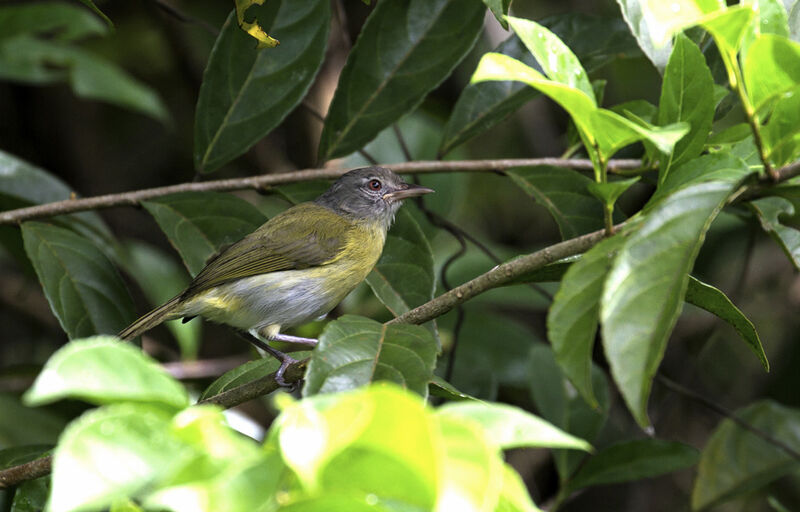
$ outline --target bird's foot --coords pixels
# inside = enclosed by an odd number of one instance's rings
[[[299,361],[284,353],[272,347],[267,343],[257,337],[253,336],[247,339],[258,348],[262,350],[274,358],[281,363],[275,374],[275,380],[278,385],[291,391],[295,390],[297,383],[295,382],[287,382],[284,378],[285,373],[289,366]]]

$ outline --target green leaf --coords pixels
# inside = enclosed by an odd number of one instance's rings
[[[612,206],[614,205],[619,197],[634,184],[642,178],[638,176],[625,180],[617,180],[604,183],[591,182],[588,187],[589,191],[597,198],[601,200],[605,204]]]
[[[620,250],[606,280],[601,303],[601,319],[604,349],[614,378],[628,406],[637,422],[643,427],[649,426],[646,409],[652,380],[663,356],[667,340],[680,312],[688,281],[688,276],[708,228],[734,189],[736,182],[723,182],[715,181],[688,186],[671,195],[648,213],[641,225],[628,239]]]
[[[752,172],[746,162],[729,152],[718,152],[701,156],[688,161],[672,169],[657,189],[644,208],[645,213],[660,204],[665,198],[681,189],[695,184],[713,181],[740,181]]]
[[[106,22],[109,27],[113,29],[114,25],[113,22],[96,6],[93,0],[79,0]]]
[[[73,341],[57,351],[47,362],[31,388],[24,396],[26,404],[35,406],[49,403],[65,398],[76,398],[96,404],[103,404],[124,401],[133,401],[160,404],[179,409],[189,404],[187,392],[181,384],[173,379],[152,359],[136,347],[109,336],[98,336],[91,338]]]
[[[775,99],[767,123],[761,129],[762,141],[769,160],[777,167],[793,162],[800,157],[800,106],[800,85]]]
[[[352,315],[347,315],[327,324],[311,357],[306,375],[303,396],[352,389],[376,381],[388,380],[426,397],[428,392],[428,383],[432,378],[437,349],[436,342],[431,334],[424,327],[401,324],[382,324],[366,318]]]
[[[191,275],[195,275],[202,269],[210,258],[223,248],[239,240],[253,231],[266,221],[263,215],[251,204],[233,195],[213,192],[186,192],[161,197],[142,202],[142,206],[152,215],[173,246],[179,253]]]
[[[483,2],[490,10],[494,16],[503,28],[508,30],[508,23],[506,18],[511,0],[483,0]]]
[[[653,439],[643,439],[622,442],[600,450],[583,465],[570,482],[569,489],[574,490],[590,486],[626,482],[649,478],[691,467],[697,463],[700,453],[694,448],[682,443]]]
[[[211,383],[203,392],[198,400],[203,400],[233,388],[264,377],[278,370],[280,364],[275,358],[269,357],[249,361],[233,369],[226,372]],[[308,356],[308,352],[298,352],[291,355],[297,359],[301,359]]]
[[[635,37],[640,47],[644,53],[661,72],[665,67],[671,51],[671,45],[667,42],[656,40],[656,36],[660,31],[657,26],[657,21],[648,13],[649,3],[641,0],[617,0],[623,17],[629,26],[631,32]]]
[[[800,270],[800,231],[793,227],[781,224],[781,216],[793,217],[796,212],[793,201],[779,197],[768,197],[746,203],[748,207],[755,213],[762,227],[781,247],[796,269]]]
[[[499,403],[475,402],[456,402],[443,405],[437,409],[437,415],[460,421],[474,422],[480,425],[482,429],[495,444],[503,449],[507,449],[519,447],[535,447],[566,448],[587,451],[592,451],[591,445],[585,441],[567,433],[544,420],[517,407]]]
[[[279,45],[279,41],[269,36],[256,18],[252,23],[245,20],[245,13],[252,5],[263,5],[265,0],[235,0],[235,9],[237,22],[242,30],[257,40],[257,49],[269,48],[273,48]]]
[[[384,129],[415,108],[431,90],[443,81],[471,49],[482,29],[485,7],[477,0],[385,0],[378,3],[370,15],[348,57],[327,115],[320,142],[319,158],[325,160],[348,154],[362,147]]]
[[[690,276],[685,298],[684,300],[713,314],[727,322],[733,327],[759,359],[765,370],[769,371],[769,364],[759,337],[752,323],[730,300],[723,292],[716,288],[700,281]]]
[[[485,82],[468,84],[459,97],[447,122],[439,150],[440,155],[446,154],[459,145],[494,126],[539,93],[521,83],[510,82]],[[559,37],[575,54],[588,72],[595,70],[618,58],[631,57],[641,54],[623,21],[615,18],[603,18],[572,12],[546,18],[540,22]],[[507,55],[541,71],[533,56],[516,36],[512,35],[492,51]]]
[[[189,278],[184,268],[172,258],[155,247],[142,243],[130,241],[124,245],[124,253],[120,255],[121,264],[124,269],[141,287],[151,306],[156,307],[166,302],[186,288],[189,283]],[[164,323],[176,339],[180,348],[182,359],[187,360],[196,359],[199,348],[202,326],[202,322],[193,322],[185,323],[179,320]]]
[[[470,400],[478,400],[478,399],[460,391],[451,384],[435,374],[429,383],[429,395],[438,397],[453,401]]]
[[[55,444],[66,423],[65,419],[46,409],[39,409],[27,407],[21,404],[19,396],[9,393],[0,393],[0,410],[4,411],[0,418],[0,447],[4,448],[11,446],[48,444],[49,448]],[[0,468],[7,462],[12,462],[16,459],[20,463],[36,458],[44,449],[37,452],[38,447],[33,447],[32,451],[27,448],[22,448],[23,454],[0,451]],[[33,454],[28,459],[20,460],[29,454]]]
[[[0,210],[8,210],[46,203],[69,199],[74,191],[67,184],[51,174],[11,154],[0,151]],[[53,217],[51,220],[57,223],[66,225],[78,233],[97,241],[106,241],[110,236],[110,232],[98,214],[92,212],[85,212]]]
[[[561,281],[568,268],[575,262],[581,259],[582,255],[577,255],[562,259],[535,270],[522,274],[513,279],[508,285],[524,283],[554,282]]]
[[[594,91],[586,72],[573,52],[552,32],[536,22],[519,18],[508,17],[509,24],[516,34],[534,56],[543,69],[546,76],[551,80],[582,92],[596,105]]]
[[[32,445],[16,446],[0,450],[0,469],[6,469],[10,467],[20,465],[31,461],[41,457],[49,452],[54,447],[51,445],[36,444]]]
[[[382,303],[396,316],[400,315],[432,299],[435,285],[433,256],[428,241],[417,223],[407,209],[402,209],[398,213],[394,224],[388,233],[382,256],[365,280]]]
[[[106,35],[109,31],[107,26],[83,8],[62,2],[39,2],[14,5],[4,5],[0,10],[0,39],[7,39],[23,34],[50,34],[56,39],[66,41],[75,40],[94,35]]]
[[[662,156],[660,181],[664,180],[671,168],[698,156],[702,151],[710,130],[714,115],[714,82],[703,55],[699,48],[686,36],[679,34],[675,39],[675,45],[664,73],[664,77],[659,104],[658,124],[663,125],[679,122],[687,122],[690,126],[689,132],[677,142],[671,154]]]
[[[571,434],[588,442],[594,442],[607,420],[609,412],[609,391],[606,376],[596,365],[592,364],[592,389],[597,392],[597,408],[591,408],[581,395],[576,395],[556,361],[552,349],[544,344],[535,344],[530,351],[530,378],[529,387],[531,396],[539,413],[554,425]],[[566,482],[586,457],[584,453],[571,450],[554,450],[553,457],[561,483]]]
[[[24,35],[12,38],[0,40],[0,79],[36,84],[44,84],[56,82],[67,82],[77,97],[100,101],[147,115],[163,122],[168,120],[169,114],[158,94],[148,86],[138,81],[114,63],[78,47],[72,46],[62,41],[53,41]]]
[[[280,37],[281,46],[265,51],[254,49],[253,39],[237,27],[235,13],[230,14],[211,52],[199,94],[194,131],[194,166],[201,172],[212,172],[241,154],[279,125],[303,98],[311,85],[324,58],[330,23],[330,3],[324,0],[301,2],[270,0],[262,6],[255,6],[248,11],[255,14],[262,27]]]
[[[43,477],[32,480],[26,481],[17,487],[9,512],[39,512],[45,509],[50,489],[48,477]]]
[[[22,228],[25,250],[35,269],[51,308],[65,331],[71,339],[97,334],[115,334],[135,319],[133,303],[119,274],[105,255],[90,241],[66,229],[39,222],[24,222]]]
[[[602,109],[595,109],[590,118],[591,133],[596,139],[596,144],[601,155],[607,159],[624,147],[638,141],[650,142],[662,153],[671,153],[675,144],[689,131],[689,125],[684,122],[676,123],[661,127],[653,126],[641,120],[634,122],[623,117],[610,110]]]
[[[789,38],[788,13],[781,0],[743,0],[740,4],[751,6],[755,12],[755,18],[749,26],[742,42],[741,55],[743,61],[746,57],[749,47],[752,43],[759,35],[768,33],[775,34]]]
[[[781,476],[797,469],[797,460],[781,449],[737,425],[729,418],[720,423],[702,451],[691,499],[692,510],[702,510],[729,500],[743,493],[761,488]],[[761,401],[735,412],[738,418],[796,450],[800,450],[800,433],[796,427],[800,422],[800,410],[786,407],[771,401]]]
[[[542,512],[531,499],[527,489],[519,474],[511,467],[507,463],[504,466],[502,490],[497,507],[493,512]]]
[[[548,336],[556,359],[565,375],[588,404],[597,409],[598,404],[593,392],[591,375],[592,353],[599,321],[600,301],[607,275],[613,264],[616,254],[626,242],[625,236],[619,234],[597,244],[567,270],[560,287],[548,312],[547,323]]]
[[[506,174],[530,197],[547,209],[558,225],[562,238],[566,240],[599,229],[603,228],[603,206],[589,190],[594,181],[575,170],[545,166],[509,169]]]
[[[743,67],[744,77],[747,93],[755,109],[759,110],[776,97],[800,86],[800,43],[792,41],[787,38],[772,34],[762,34],[750,45]]]

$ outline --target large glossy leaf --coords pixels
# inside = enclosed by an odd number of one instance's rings
[[[42,405],[66,398],[79,399],[98,404],[126,401],[149,402],[180,409],[188,405],[188,395],[182,385],[173,379],[152,359],[144,354],[138,347],[109,336],[99,336],[71,342],[55,353],[47,362],[31,388],[24,396],[27,405]]]
[[[254,6],[249,11],[267,31],[280,39],[280,46],[262,51],[255,49],[254,40],[237,26],[235,12],[228,17],[211,53],[199,95],[195,124],[195,139],[194,158],[196,168],[202,172],[211,172],[241,154],[277,126],[300,102],[313,81],[324,57],[330,22],[330,2],[323,0],[315,0],[304,2],[270,0],[262,6]]]
[[[564,373],[587,403],[595,407],[599,406],[593,392],[591,369],[593,348],[599,321],[600,301],[607,275],[614,261],[616,255],[627,239],[620,234],[601,242],[591,249],[578,261],[569,267],[555,296],[547,317],[548,337],[551,343],[555,357]]]
[[[771,235],[781,246],[796,269],[800,270],[800,231],[793,227],[785,225],[780,221],[782,216],[790,217],[796,214],[794,203],[787,199],[779,197],[769,197],[749,202],[748,205],[757,216],[763,229]]]
[[[266,219],[256,208],[249,203],[232,195],[212,192],[189,192],[165,196],[142,202],[143,207],[153,216],[173,246],[179,253],[190,273],[195,276],[205,265],[209,258],[215,254],[222,248],[239,240],[260,226]]]
[[[444,80],[472,47],[482,28],[485,9],[480,0],[385,0],[378,3],[365,24],[343,70],[327,116],[320,142],[319,154],[322,161],[352,153],[371,140],[382,130],[416,107],[432,89]]]
[[[118,260],[125,271],[139,284],[152,307],[161,305],[182,291],[189,283],[189,278],[186,270],[173,258],[152,246],[136,242],[129,242],[124,245],[123,254],[119,255]],[[180,348],[182,359],[195,359],[198,353],[202,326],[202,322],[190,322],[186,323],[178,320],[164,323],[176,339]]]
[[[681,188],[694,184],[712,181],[738,181],[743,179],[752,172],[747,163],[740,158],[728,152],[719,152],[700,156],[674,168],[659,185],[656,191],[650,199],[643,210],[648,211]]]
[[[596,392],[597,402],[596,408],[590,407],[582,396],[576,395],[555,359],[552,349],[544,344],[535,344],[530,352],[530,393],[539,414],[554,425],[571,434],[590,443],[594,442],[608,418],[610,404],[608,383],[605,374],[596,365],[592,365],[592,389]],[[554,450],[553,457],[561,482],[566,482],[575,470],[585,458],[586,454],[573,450]]]
[[[651,17],[653,16],[647,16],[646,11],[648,7],[647,3],[642,0],[617,0],[621,10],[623,17],[629,26],[632,34],[636,37],[638,43],[644,53],[653,63],[657,69],[662,70],[666,67],[671,51],[671,44],[656,39],[656,36],[659,31]]]
[[[507,463],[504,467],[504,474],[502,491],[495,512],[542,512],[532,501],[527,489],[519,474],[512,468]]]
[[[653,439],[643,439],[623,442],[605,448],[594,455],[580,469],[569,483],[569,488],[575,490],[585,487],[638,480],[657,476],[690,467],[696,464],[699,458],[699,453],[695,448],[682,443]]]
[[[715,181],[688,186],[673,194],[648,213],[643,223],[628,239],[619,252],[606,280],[601,303],[601,319],[604,349],[614,378],[628,406],[638,423],[644,427],[649,426],[646,409],[651,383],[663,355],[668,337],[681,310],[690,272],[707,230],[737,183]]]
[[[438,415],[462,421],[471,421],[480,424],[482,429],[497,446],[503,449],[519,447],[537,447],[566,448],[587,451],[592,451],[591,445],[585,441],[569,434],[544,420],[519,408],[505,404],[470,401],[445,404],[436,411]]]
[[[705,509],[733,498],[745,492],[760,488],[783,475],[798,468],[797,460],[773,444],[738,426],[729,418],[720,423],[702,451],[691,499],[692,510]],[[768,433],[773,437],[796,451],[800,450],[800,431],[796,428],[800,421],[800,410],[786,407],[770,401],[761,401],[735,412],[739,418],[756,428]]]
[[[9,512],[38,512],[45,509],[49,495],[49,477],[42,477],[24,482],[17,487]]]
[[[686,36],[680,34],[675,38],[674,48],[665,70],[659,105],[658,124],[665,125],[682,121],[690,124],[690,132],[677,142],[672,153],[663,157],[661,162],[660,181],[665,178],[671,168],[695,157],[702,151],[710,130],[714,115],[714,82],[703,55],[699,48]]]
[[[132,300],[119,274],[107,257],[90,241],[66,229],[39,222],[27,222],[21,225],[25,249],[33,265],[52,309],[68,336],[73,339],[102,333],[115,334],[131,322],[135,317]]]
[[[756,109],[760,108],[779,95],[794,89],[800,85],[800,43],[792,41],[787,38],[772,34],[763,34],[755,40],[749,48],[744,64],[743,69],[747,93]]]
[[[690,276],[689,282],[685,297],[685,301],[701,308],[719,317],[731,325],[748,345],[751,350],[759,359],[765,370],[769,371],[770,366],[759,337],[752,323],[730,300],[721,290],[700,281]]]
[[[524,168],[517,168],[507,171],[507,175],[527,194],[547,209],[558,225],[562,238],[566,240],[599,229],[603,228],[603,205],[589,192],[589,187],[594,181],[575,170],[546,166]]]
[[[800,157],[800,85],[775,99],[766,125],[762,126],[761,132],[764,148],[771,163],[777,167],[793,162]]]
[[[64,82],[69,84],[76,96],[108,103],[147,115],[161,121],[166,121],[170,115],[158,94],[153,89],[134,78],[114,63],[79,47],[57,40],[38,39],[27,35],[21,35],[13,38],[0,40],[0,79],[36,84],[45,84],[55,82]]]
[[[436,342],[430,332],[419,326],[399,324],[385,325],[363,317],[346,315],[327,325],[319,339],[319,344],[312,353],[303,390],[304,396],[352,389],[376,381],[392,381],[423,396],[428,396],[428,383],[432,378],[437,350]]]
[[[385,306],[396,316],[400,315],[432,299],[435,282],[433,268],[434,264],[430,246],[421,229],[408,210],[404,209],[397,214],[395,223],[390,230],[380,259],[366,280],[369,286]]]
[[[520,83],[510,81],[473,83],[464,88],[455,105],[446,125],[439,151],[439,155],[444,155],[462,143],[494,126],[529,100],[538,95],[537,91]],[[588,72],[598,69],[614,59],[634,56],[640,53],[624,22],[618,19],[594,17],[579,13],[568,13],[547,18],[541,21],[542,25],[548,28],[562,40],[575,54]],[[533,56],[517,37],[513,35],[492,51],[510,56],[541,71]]]

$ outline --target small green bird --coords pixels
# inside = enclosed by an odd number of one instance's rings
[[[351,171],[341,176],[328,190],[313,201],[296,205],[269,220],[253,232],[216,255],[197,275],[183,292],[138,319],[119,334],[122,339],[131,339],[167,320],[199,316],[249,332],[257,339],[254,343],[283,362],[276,379],[282,384],[282,372],[292,359],[267,345],[265,341],[284,341],[314,345],[316,340],[282,335],[281,330],[306,323],[328,313],[369,274],[381,255],[389,227],[404,199],[430,193],[433,189],[406,183],[388,168],[369,167]]]

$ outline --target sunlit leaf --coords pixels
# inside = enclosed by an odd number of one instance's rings
[[[153,360],[144,354],[138,347],[109,336],[99,336],[70,342],[55,353],[47,362],[31,388],[24,396],[27,405],[41,405],[65,398],[79,399],[98,404],[126,401],[155,403],[177,408],[188,406],[188,395],[182,385],[173,379]]]
[[[242,30],[257,40],[257,49],[268,48],[273,48],[279,45],[280,42],[268,35],[258,21],[250,22],[245,20],[246,11],[253,5],[263,5],[265,0],[235,0],[235,7],[237,22]]]
[[[782,94],[800,86],[800,43],[792,41],[787,38],[772,34],[763,34],[750,45],[744,64],[743,70],[746,89],[755,109],[759,109],[771,100]]]

